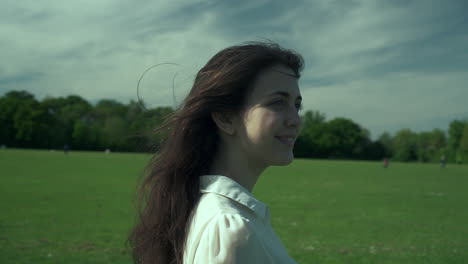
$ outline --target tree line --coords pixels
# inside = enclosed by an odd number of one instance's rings
[[[0,97],[0,145],[17,148],[62,149],[66,143],[73,150],[88,150],[101,151],[107,149],[114,151],[137,152],[155,152],[165,135],[153,131],[175,110],[170,107],[160,107],[144,110],[138,102],[131,100],[127,105],[110,99],[103,99],[92,105],[80,96],[72,95],[65,97],[47,97],[40,101],[36,100],[34,96],[26,91],[11,91]],[[294,148],[295,156],[299,158],[378,160],[385,158],[402,161],[438,162],[443,154],[448,161],[460,163],[468,161],[468,120],[454,120],[449,124],[448,133],[440,129],[418,133],[404,128],[392,135],[387,132],[380,135],[377,140],[371,140],[369,131],[350,119],[341,117],[327,120],[323,112],[311,110],[301,115],[303,122],[303,128]]]

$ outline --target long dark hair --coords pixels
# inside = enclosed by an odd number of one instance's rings
[[[131,247],[134,262],[144,264],[163,263],[182,264],[186,238],[191,214],[199,199],[200,175],[208,174],[211,163],[219,142],[217,127],[211,117],[211,113],[238,113],[244,105],[247,96],[256,77],[262,70],[274,65],[283,65],[292,69],[299,78],[303,65],[303,58],[296,52],[282,48],[276,43],[248,42],[243,44],[226,48],[215,55],[197,74],[191,91],[178,108],[170,114],[156,132],[163,131],[167,136],[163,141],[159,150],[153,157],[146,168],[146,175],[138,185],[137,194],[137,220],[127,239]]]

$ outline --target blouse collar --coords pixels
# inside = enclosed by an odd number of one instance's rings
[[[237,182],[230,178],[226,176],[220,175],[201,175],[200,178],[200,193],[215,193],[219,194],[236,201],[252,210],[258,217],[264,221],[267,221],[268,219],[267,213],[268,209],[266,205],[258,200],[245,188]]]

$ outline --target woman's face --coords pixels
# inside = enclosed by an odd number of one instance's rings
[[[276,165],[286,165],[292,162],[294,158],[293,153],[293,147],[296,139],[300,132],[302,123],[299,114],[302,99],[298,85],[297,78],[291,69],[280,65],[276,65],[264,71],[257,77],[250,95],[247,99],[245,108],[241,113],[241,117],[237,126],[239,145],[242,149],[242,153],[248,155],[249,160],[254,160],[265,166]]]

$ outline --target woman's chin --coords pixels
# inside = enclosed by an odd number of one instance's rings
[[[292,152],[288,153],[286,153],[282,155],[276,157],[272,163],[271,165],[274,166],[283,166],[288,165],[292,163],[294,159],[294,156]]]

